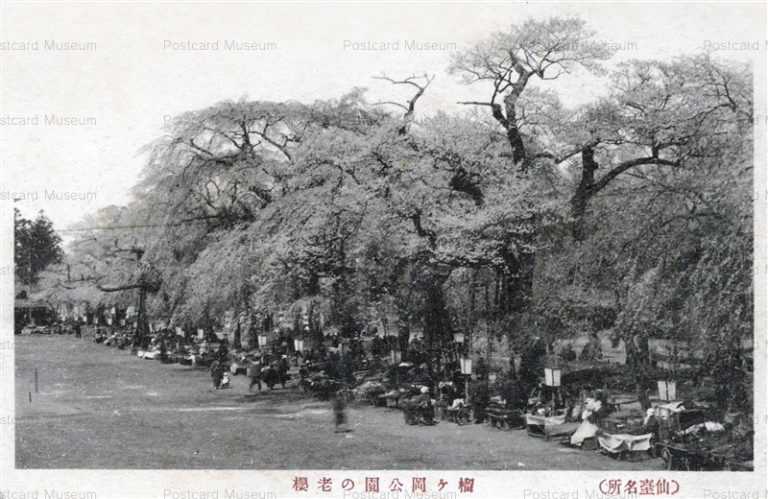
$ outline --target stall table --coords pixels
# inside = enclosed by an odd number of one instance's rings
[[[507,409],[502,406],[491,404],[486,410],[486,415],[491,426],[501,429],[521,429],[525,427],[525,420],[520,410],[512,409]]]
[[[564,424],[567,416],[563,414],[548,416],[526,413],[525,416],[525,420],[526,430],[529,436],[544,438],[546,438],[548,427],[550,430],[554,427]]]
[[[471,408],[464,406],[455,407],[451,406],[445,409],[445,413],[448,420],[457,424],[460,425],[468,424],[471,419]]]

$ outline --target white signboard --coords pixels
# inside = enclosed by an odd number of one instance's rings
[[[468,358],[462,358],[461,360],[460,358],[460,363],[461,373],[464,375],[470,375],[472,372],[472,359]]]
[[[223,321],[224,331],[228,333],[234,328],[235,324],[235,311],[231,309],[225,312]]]
[[[545,368],[545,385],[553,387],[557,387],[561,386],[561,373],[562,373],[561,369],[555,368]]]
[[[666,401],[672,401],[676,400],[676,381],[669,381],[659,380],[657,384],[659,392],[659,399]]]

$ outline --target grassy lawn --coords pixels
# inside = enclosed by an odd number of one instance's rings
[[[574,450],[527,436],[524,431],[501,431],[482,425],[459,426],[445,422],[432,427],[406,426],[400,411],[364,406],[351,407],[348,414],[354,433],[335,434],[330,404],[303,396],[296,388],[248,394],[246,377],[235,376],[232,390],[213,391],[207,370],[138,359],[129,353],[69,336],[16,336],[16,466],[20,468],[247,469],[463,469],[576,470],[661,469],[661,461],[621,462],[591,451]],[[38,370],[39,393],[34,393],[34,369]]]

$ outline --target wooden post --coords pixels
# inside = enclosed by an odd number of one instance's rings
[[[469,405],[469,386],[471,378],[471,374],[467,374],[469,375],[466,375],[465,384],[465,405]]]
[[[38,374],[38,370],[39,369],[35,368],[34,373],[34,381],[35,393],[39,393]]]

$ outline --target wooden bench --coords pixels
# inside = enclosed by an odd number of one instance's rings
[[[544,428],[544,438],[548,441],[553,439],[557,441],[565,441],[570,442],[571,435],[578,429],[582,422],[563,422],[565,423],[554,425],[546,425]]]
[[[565,421],[565,414],[558,414],[551,416],[544,416],[536,414],[526,413],[524,416],[526,430],[529,436],[542,438],[546,438],[547,434],[547,428],[563,424]]]
[[[399,408],[399,404],[400,394],[395,395],[383,394],[379,395],[379,399],[385,399],[386,407],[394,409]]]
[[[486,414],[490,425],[500,429],[524,428],[525,422],[520,412],[515,410],[489,406],[486,410]]]
[[[448,407],[445,409],[445,413],[448,420],[455,423],[459,425],[468,424],[471,418],[471,412],[469,407]]]

